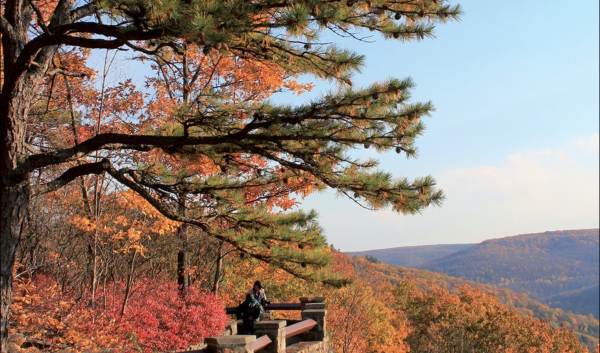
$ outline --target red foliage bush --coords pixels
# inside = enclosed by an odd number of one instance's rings
[[[191,287],[185,296],[181,295],[176,284],[165,282],[156,283],[154,280],[138,280],[122,321],[125,329],[133,335],[133,339],[142,347],[145,352],[187,349],[190,344],[201,343],[205,337],[220,335],[225,327],[229,320],[225,312],[224,307],[216,295],[203,292]]]
[[[222,301],[215,295],[190,288],[186,296],[182,296],[176,285],[164,280],[139,279],[134,287],[123,318],[121,312],[125,286],[121,283],[107,285],[106,290],[100,289],[97,294],[96,304],[93,309],[87,300],[77,301],[74,294],[66,290],[62,290],[53,278],[42,274],[31,279],[16,281],[14,285],[14,304],[10,313],[14,319],[11,332],[42,340],[51,346],[50,350],[59,350],[70,347],[78,351],[109,348],[117,352],[146,352],[183,350],[194,344],[202,343],[205,337],[220,335],[228,321]]]

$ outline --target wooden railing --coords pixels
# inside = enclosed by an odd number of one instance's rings
[[[286,327],[286,339],[292,338],[304,333],[305,333],[311,330],[317,326],[317,322],[309,319],[296,324],[292,325]]]
[[[237,335],[237,330],[232,329],[237,325],[236,321],[232,322],[233,327],[223,336],[208,338],[205,341],[207,348],[200,352],[215,352],[219,353],[236,351],[240,349],[247,352],[285,353],[288,347],[294,347],[299,344],[302,350],[308,348],[312,351],[323,351],[327,346],[326,333],[326,307],[324,298],[301,298],[301,303],[290,303],[270,304],[265,308],[269,311],[277,310],[290,311],[302,311],[302,321],[298,322],[293,320],[294,324],[287,325],[288,321],[282,320],[270,320],[262,321],[256,324],[256,330],[257,336]],[[227,308],[227,314],[235,314],[237,308]]]
[[[302,309],[302,304],[300,303],[278,303],[276,304],[269,304],[265,306],[265,310],[270,311],[301,311]],[[236,313],[237,308],[233,307],[229,307],[231,308],[226,308],[226,313],[232,315]]]
[[[317,322],[313,320],[307,320],[285,327],[285,338],[288,339],[298,336],[304,333],[308,332],[317,326]],[[267,347],[274,342],[266,335],[264,335],[255,341],[252,346],[255,353]]]
[[[272,343],[272,340],[266,335],[264,335],[256,340],[252,345],[254,352],[256,352],[265,348]]]

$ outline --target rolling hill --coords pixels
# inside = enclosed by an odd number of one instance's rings
[[[591,313],[594,317],[598,318],[600,315],[600,305],[598,299],[600,296],[600,285],[596,285],[591,287],[577,290],[561,294],[551,297],[542,299],[543,302],[552,307],[564,308],[562,309],[576,313],[583,314]]]
[[[585,315],[593,314],[598,320],[598,309],[600,300],[598,296],[599,270],[599,244],[600,234],[598,229],[557,231],[534,234],[529,234],[490,240],[470,246],[460,245],[453,247],[449,245],[411,248],[400,248],[360,252],[363,256],[370,255],[383,262],[393,265],[415,263],[412,267],[439,273],[525,294],[538,301],[564,310]],[[411,252],[415,253],[413,257],[424,261],[411,261]]]
[[[428,290],[437,286],[457,295],[461,287],[468,286],[479,289],[484,292],[495,297],[502,303],[516,310],[521,314],[547,321],[554,327],[567,327],[575,331],[581,343],[593,349],[599,344],[600,326],[599,322],[595,317],[571,313],[558,308],[552,308],[531,298],[526,294],[513,292],[507,289],[502,289],[492,286],[425,270],[394,266],[383,263],[373,264],[377,272],[382,274],[395,285],[405,280],[411,280],[423,289]],[[355,263],[366,260],[358,256],[353,256]]]

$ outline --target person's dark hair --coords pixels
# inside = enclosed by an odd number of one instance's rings
[[[252,301],[254,298],[255,297],[251,294],[249,292],[246,296],[246,301]]]
[[[257,281],[254,283],[254,287],[255,286],[259,287],[259,289],[263,289],[263,286],[261,281]]]

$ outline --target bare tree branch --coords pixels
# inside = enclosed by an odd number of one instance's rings
[[[51,36],[43,35],[37,37],[26,44],[18,58],[11,73],[11,80],[15,80],[19,76],[30,66],[33,59],[43,48],[65,45],[95,49],[118,49],[123,46],[129,41],[153,39],[163,37],[166,33],[161,29],[152,30],[148,31],[140,30],[135,27],[122,27],[105,25],[97,23],[84,22],[64,25],[60,25],[55,27],[51,26],[53,33]],[[68,35],[68,33],[80,33],[96,35],[108,37],[113,37],[116,39],[87,38]]]
[[[28,0],[28,2],[31,7],[34,11],[37,17],[38,21],[37,21],[40,26],[46,35],[51,35],[51,33],[46,24],[42,14],[39,8],[33,1],[34,0]]]
[[[38,186],[34,188],[33,193],[35,195],[48,193],[56,190],[68,184],[79,177],[91,174],[100,174],[106,171],[111,167],[109,159],[104,159],[99,162],[80,165],[70,168],[60,176],[52,181]]]
[[[167,136],[133,135],[108,133],[98,135],[75,146],[70,148],[48,153],[31,156],[23,163],[23,167],[30,171],[47,166],[61,163],[73,160],[84,156],[91,152],[103,149],[111,149],[109,150],[124,149],[146,151],[158,147],[167,147],[172,146],[177,147],[193,145],[210,145],[231,142],[234,136],[216,137],[192,137],[186,138],[178,136]]]
[[[49,76],[53,76],[57,74],[60,74],[64,76],[74,77],[78,77],[81,78],[86,77],[86,74],[79,72],[72,72],[67,69],[63,68],[55,68],[55,69],[48,71],[47,74]]]

